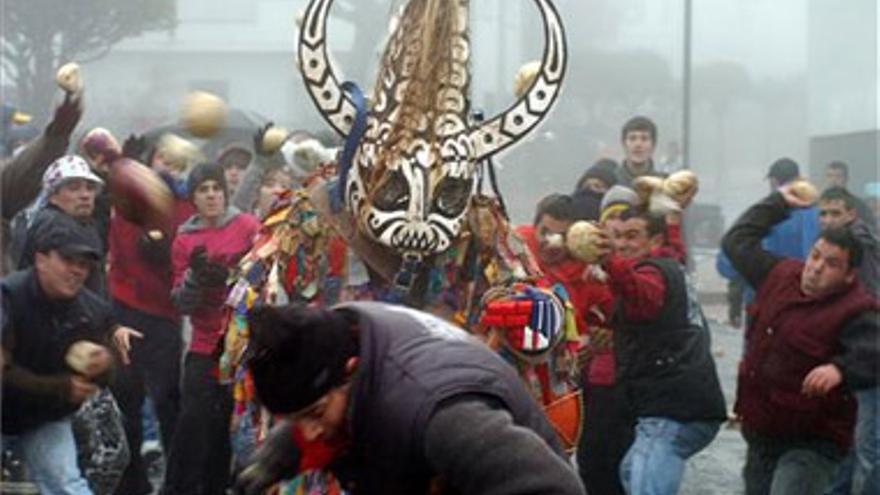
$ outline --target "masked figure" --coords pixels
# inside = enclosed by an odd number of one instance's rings
[[[527,90],[504,112],[479,123],[471,118],[467,0],[410,0],[401,10],[382,57],[370,98],[364,98],[353,83],[342,83],[330,61],[326,27],[333,0],[312,0],[305,11],[300,34],[298,60],[308,92],[323,117],[345,140],[333,178],[317,178],[310,189],[285,192],[267,217],[252,251],[243,259],[238,280],[229,294],[230,320],[221,367],[224,377],[236,383],[236,443],[245,451],[265,430],[267,418],[258,414],[246,372],[237,364],[247,344],[246,313],[256,303],[282,304],[294,301],[325,305],[343,300],[370,299],[404,303],[442,316],[484,337],[518,367],[540,401],[558,411],[560,397],[571,397],[573,364],[567,355],[577,337],[572,308],[563,289],[542,283],[542,274],[508,223],[498,199],[480,191],[487,159],[518,142],[546,116],[559,93],[566,66],[566,45],[560,18],[550,0],[533,0],[543,18],[546,43],[539,71]],[[574,431],[560,431],[568,442],[576,441]]]

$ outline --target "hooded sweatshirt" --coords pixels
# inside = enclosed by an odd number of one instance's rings
[[[616,168],[618,164],[608,159],[599,161],[588,169],[580,178],[572,195],[573,200],[578,213],[579,219],[587,220],[598,221],[600,217],[602,200],[605,193],[593,191],[585,184],[587,180],[592,178],[601,180],[609,189],[617,184]]]
[[[223,219],[215,226],[206,226],[197,213],[180,227],[172,245],[173,288],[172,300],[181,313],[190,315],[193,331],[189,352],[206,355],[212,354],[223,332],[224,304],[228,287],[200,287],[190,269],[190,258],[194,249],[201,245],[205,247],[208,259],[229,268],[234,267],[247,251],[251,249],[253,239],[260,227],[260,223],[254,216],[239,212],[235,207],[228,207]]]

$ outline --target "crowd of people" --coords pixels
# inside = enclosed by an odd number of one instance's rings
[[[710,329],[687,268],[686,213],[700,187],[694,172],[655,167],[658,128],[649,117],[633,116],[620,129],[621,163],[601,158],[578,178],[573,191],[553,192],[539,202],[530,225],[512,225],[491,157],[521,140],[545,118],[560,94],[568,53],[559,13],[549,1],[539,2],[547,48],[516,76],[514,105],[490,119],[470,108],[466,2],[409,2],[397,14],[370,98],[351,82],[340,84],[325,43],[329,2],[314,1],[302,15],[298,61],[307,92],[337,137],[332,142],[267,124],[232,139],[224,133],[226,102],[205,92],[189,96],[178,128],[120,139],[99,127],[71,139],[82,114],[82,85],[68,64],[56,79],[66,94],[43,132],[7,133],[21,113],[4,107],[2,334],[2,430],[5,461],[15,457],[42,494],[221,495],[226,493],[672,495],[679,491],[688,460],[713,442],[725,422],[739,427],[748,449],[742,473],[747,495],[878,493],[880,334],[877,270],[880,252],[870,208],[846,189],[848,169],[841,161],[828,165],[829,188],[819,194],[789,158],[769,167],[770,193],[745,212],[724,235],[717,264],[749,303],[746,315],[732,309],[731,323],[746,325],[734,404],[726,403],[713,354]]]
[[[739,424],[748,447],[744,476],[747,494],[875,493],[878,487],[878,270],[880,255],[874,215],[864,202],[846,189],[847,167],[840,161],[828,165],[828,187],[814,202],[792,185],[802,177],[796,163],[782,158],[769,167],[770,195],[748,210],[723,237],[718,269],[750,293],[735,405],[729,415],[710,348],[710,329],[686,270],[681,218],[697,188],[671,198],[640,192],[639,177],[663,177],[651,160],[658,132],[650,118],[634,117],[621,128],[622,163],[603,158],[587,169],[570,194],[552,193],[537,205],[533,224],[514,228],[545,282],[564,287],[578,335],[564,342],[576,364],[584,408],[573,462],[541,409],[542,403],[500,354],[492,352],[479,328],[524,326],[495,320],[491,301],[477,322],[443,319],[395,304],[356,302],[336,306],[298,302],[254,308],[248,316],[251,337],[244,361],[261,406],[272,412],[272,430],[242,459],[231,435],[235,394],[217,372],[239,262],[246,258],[278,204],[332,169],[334,154],[305,131],[287,138],[307,153],[266,152],[260,145],[264,129],[256,130],[255,144],[230,143],[212,161],[183,139],[171,136],[150,145],[134,135],[120,147],[102,131],[87,132],[72,154],[64,154],[81,112],[79,101],[67,97],[43,133],[3,160],[3,191],[4,244],[3,315],[3,442],[17,451],[42,493],[154,493],[141,452],[145,419],[157,423],[165,467],[162,494],[223,494],[234,485],[243,493],[258,493],[311,467],[324,466],[352,493],[410,493],[441,485],[467,493],[677,494],[687,459],[710,444],[726,420]],[[108,489],[87,476],[74,426],[76,410],[107,386],[117,402],[128,448],[125,466]],[[148,228],[119,214],[107,186],[112,153],[147,163],[174,194],[172,221],[162,229]],[[571,226],[582,221],[594,222],[593,260],[576,257],[566,243]],[[461,330],[459,324],[483,338],[481,343]]]

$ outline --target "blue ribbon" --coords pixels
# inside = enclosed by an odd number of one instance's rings
[[[345,141],[339,163],[338,177],[337,182],[333,185],[335,194],[331,194],[331,206],[334,212],[339,212],[344,202],[344,193],[348,174],[351,167],[355,152],[366,129],[366,120],[367,114],[365,97],[356,83],[347,80],[341,85],[341,89],[347,93],[353,104],[356,112],[354,122]]]

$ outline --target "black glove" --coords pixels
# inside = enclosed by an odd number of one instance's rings
[[[70,93],[65,93],[64,101],[56,108],[52,120],[46,129],[46,133],[58,136],[69,136],[78,123],[82,114],[82,110],[79,98],[72,98]]]
[[[138,240],[138,248],[142,258],[150,264],[153,265],[166,267],[170,266],[171,261],[170,252],[171,246],[170,239],[164,233],[159,230],[153,230],[149,232],[146,231],[142,232]]]
[[[272,127],[274,126],[274,122],[270,122],[257,130],[253,137],[253,147],[255,152],[259,155],[265,157],[271,156],[273,154],[263,148],[263,141],[265,133]]]
[[[141,160],[147,148],[147,140],[143,135],[139,136],[132,133],[124,142],[122,150],[122,156],[139,161]]]
[[[262,445],[254,452],[249,460],[248,465],[235,476],[234,491],[236,495],[261,495],[271,486],[281,480],[293,478],[298,472],[301,458],[301,454],[293,438],[292,431],[292,424],[288,421],[282,421],[272,428]]]
[[[229,274],[227,268],[221,264],[212,261],[208,259],[206,250],[204,246],[197,246],[190,255],[190,268],[197,284],[202,287],[208,288],[224,286]]]

